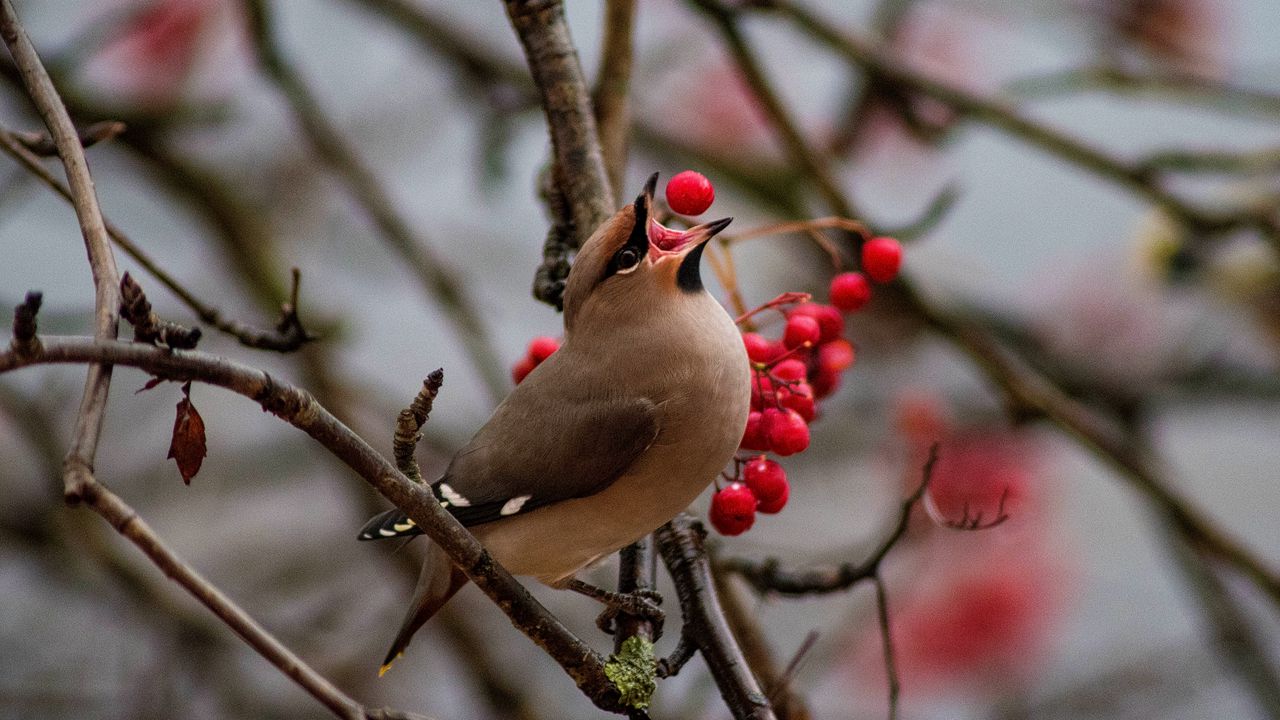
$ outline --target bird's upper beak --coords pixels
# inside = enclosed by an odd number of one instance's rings
[[[641,198],[646,205],[646,232],[649,243],[649,260],[655,263],[662,258],[682,257],[717,234],[730,224],[733,218],[726,218],[702,224],[682,231],[669,228],[657,221],[652,211],[654,193],[658,176],[655,172],[646,184]]]

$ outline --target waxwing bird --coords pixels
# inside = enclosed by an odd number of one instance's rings
[[[549,585],[584,592],[605,601],[623,596],[595,589],[574,578],[575,573],[655,530],[689,505],[733,457],[744,431],[750,403],[749,365],[740,334],[725,309],[703,288],[699,266],[705,243],[730,223],[728,218],[681,231],[666,228],[653,217],[654,174],[639,197],[598,228],[577,253],[564,292],[565,343],[520,383],[467,445],[455,455],[443,477],[431,486],[437,498],[512,574],[532,576]],[[383,671],[402,653],[413,635],[467,580],[432,543],[410,608],[383,664]],[[404,513],[395,508],[372,518],[358,534],[363,541],[423,534]]]

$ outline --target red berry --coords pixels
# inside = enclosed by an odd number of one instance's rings
[[[774,514],[780,511],[786,504],[789,498],[789,485],[784,479],[782,487],[782,493],[778,496],[769,501],[760,500],[757,505],[757,511],[763,513],[770,514]]]
[[[765,375],[761,373],[753,373],[751,392],[751,406],[755,408],[762,408],[775,402],[774,386],[772,381]]]
[[[822,344],[818,349],[818,367],[823,371],[837,373],[847,369],[852,366],[855,360],[855,352],[853,346],[847,341],[843,339],[837,339]]]
[[[710,522],[717,531],[724,535],[732,536],[741,534],[751,527],[755,518],[757,499],[745,484],[734,482],[713,494],[709,515]]]
[[[787,321],[783,339],[783,343],[789,350],[809,344],[816,344],[821,336],[821,329],[818,321],[811,317],[804,315],[793,315]]]
[[[528,345],[527,350],[528,357],[532,359],[535,364],[543,362],[551,355],[559,349],[560,345],[560,341],[555,338],[547,336],[540,336],[532,339]]]
[[[821,399],[827,397],[836,391],[840,385],[841,377],[839,373],[820,366],[818,372],[814,374],[810,381],[816,399]]]
[[[872,290],[867,278],[860,272],[846,272],[836,275],[831,282],[829,292],[831,304],[842,311],[847,312],[857,311],[867,304],[871,298]]]
[[[780,362],[771,369],[773,376],[781,380],[795,381],[804,380],[807,375],[807,368],[804,362],[794,358],[790,358]]]
[[[764,411],[762,419],[766,428],[770,449],[780,456],[789,456],[805,450],[811,441],[808,427],[802,416],[792,409],[779,410],[774,407]]]
[[[761,504],[768,504],[776,501],[778,497],[787,494],[787,480],[785,472],[780,464],[761,455],[750,460],[743,466],[742,476],[745,483],[751,490]]]
[[[805,422],[812,422],[816,416],[816,408],[814,392],[811,386],[805,382],[801,382],[787,388],[779,389],[777,395],[779,403],[785,408],[793,410],[801,416]]]
[[[512,377],[515,384],[521,383],[530,372],[539,364],[530,357],[526,356],[517,362],[512,369]]]
[[[862,261],[863,269],[870,278],[876,282],[885,283],[894,279],[898,273],[902,263],[902,248],[897,240],[889,237],[876,237],[865,242],[862,249]]]
[[[744,333],[742,336],[743,341],[748,357],[752,362],[765,363],[769,362],[772,358],[774,351],[771,341],[756,333]]]
[[[769,445],[766,430],[761,412],[753,411],[749,415],[743,437],[739,445],[742,449],[754,451],[768,451]]]
[[[844,319],[839,310],[832,306],[809,302],[795,306],[788,314],[788,318],[800,315],[812,317],[819,323],[821,333],[818,342],[826,342],[838,338],[844,333]]]
[[[704,176],[694,171],[686,170],[675,175],[668,182],[666,188],[666,196],[669,207],[676,213],[693,216],[700,215],[708,209],[714,200],[715,194],[711,182]]]

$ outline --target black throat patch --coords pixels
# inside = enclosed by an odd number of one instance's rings
[[[683,291],[689,293],[694,293],[702,291],[704,287],[700,272],[700,261],[707,242],[703,242],[688,253],[682,260],[677,272],[676,281],[678,287]]]

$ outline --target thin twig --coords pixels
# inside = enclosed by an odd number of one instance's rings
[[[236,338],[242,344],[248,347],[283,352],[292,352],[314,338],[305,329],[298,318],[296,296],[291,311],[282,311],[281,318],[275,330],[265,330],[251,326],[225,316],[220,309],[200,299],[171,275],[120,229],[104,217],[104,222],[108,235],[116,245],[192,310],[200,321]],[[46,186],[69,202],[73,200],[70,189],[45,168],[34,154],[18,142],[13,132],[0,127],[0,147]]]
[[[415,397],[410,406],[400,411],[393,440],[393,453],[398,469],[413,482],[422,483],[423,479],[415,455],[416,446],[421,439],[420,429],[428,419],[435,399],[443,383],[444,375],[442,368],[434,371],[423,381],[423,387]]]
[[[397,711],[368,709],[345,694],[261,626],[241,608],[170,549],[133,509],[89,475],[80,492],[83,503],[100,515],[122,535],[142,551],[162,572],[180,585],[228,626],[258,653],[338,717],[350,720],[372,720],[376,718],[426,718]]]
[[[34,47],[20,23],[10,0],[0,0],[0,32],[20,73],[22,82],[47,128],[64,166],[74,207],[86,247],[95,287],[95,337],[100,340],[113,340],[117,337],[120,304],[118,275],[107,232],[79,135]],[[69,450],[64,461],[64,492],[69,503],[77,500],[81,483],[92,471],[108,398],[111,374],[110,365],[98,363],[89,368]]]
[[[456,278],[457,272],[419,236],[398,210],[383,187],[332,122],[297,70],[285,57],[275,38],[273,19],[266,0],[244,0],[259,66],[285,99],[293,116],[316,155],[367,213],[382,237],[403,261],[429,297],[443,308],[467,351],[472,364],[478,371],[494,404],[506,393],[508,380],[505,371],[497,364],[497,355],[474,303]]]
[[[1206,108],[1230,112],[1257,112],[1273,117],[1280,115],[1280,96],[1261,90],[1239,87],[1221,81],[1183,73],[1140,74],[1109,66],[1076,68],[1052,74],[1019,79],[1004,88],[1009,94],[1024,98],[1041,98],[1081,92],[1100,91],[1135,96],[1145,96],[1189,103]]]
[[[888,720],[896,720],[898,713],[900,686],[891,627],[887,594],[884,582],[879,575],[875,573],[872,577],[875,592],[878,622],[879,630],[882,638],[883,660],[886,672],[888,697]]]
[[[902,502],[895,524],[866,559],[859,564],[847,563],[831,568],[817,568],[802,570],[785,570],[776,558],[758,562],[732,557],[719,562],[718,567],[741,576],[759,593],[775,593],[791,596],[822,594],[844,591],[860,581],[875,577],[888,554],[906,534],[913,509],[923,498],[932,480],[938,457],[938,447],[936,443],[930,449],[928,457],[922,468],[921,481],[913,492]]]
[[[264,372],[227,359],[196,351],[170,351],[136,343],[44,336],[39,353],[21,355],[12,351],[0,352],[0,373],[36,364],[83,364],[103,362],[139,368],[153,375],[173,380],[202,382],[223,387],[256,401],[266,410],[310,435],[395,505],[404,510],[425,533],[448,553],[452,561],[507,614],[512,623],[558,662],[588,698],[603,710],[621,712],[617,690],[603,673],[603,658],[569,631],[483,549],[473,536],[440,506],[428,488],[407,479],[393,464],[338,420],[306,392]]]

